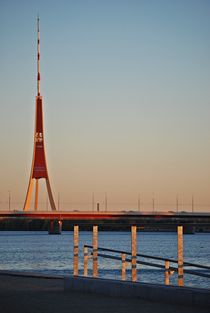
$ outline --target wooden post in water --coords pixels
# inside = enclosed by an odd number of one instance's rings
[[[132,281],[135,282],[136,282],[137,278],[136,261],[136,226],[132,226],[131,229],[131,271]]]
[[[74,276],[78,276],[78,252],[79,236],[79,226],[75,225],[77,226],[74,226],[74,260],[73,264],[74,268]]]
[[[93,226],[93,277],[98,277],[98,226]]]
[[[84,276],[88,276],[88,247],[84,247]]]
[[[168,260],[165,260],[165,285],[169,285],[170,283],[170,274],[169,270],[170,264]]]
[[[184,284],[184,277],[183,260],[183,226],[178,226],[177,229],[177,236],[178,258],[177,256],[178,262],[178,286],[183,286]]]
[[[122,258],[122,267],[121,278],[122,280],[126,280],[126,254],[123,253],[121,256]]]

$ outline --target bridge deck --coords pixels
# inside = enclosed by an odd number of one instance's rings
[[[170,223],[175,224],[180,223],[205,224],[210,225],[210,213],[200,212],[192,213],[182,212],[184,213],[164,212],[139,212],[131,211],[129,212],[121,211],[98,212],[86,211],[36,211],[0,211],[0,220],[9,219],[15,219],[46,220],[62,220],[82,221],[86,222],[91,221],[107,221],[105,222],[111,221],[115,222],[142,223],[152,222],[153,223]]]

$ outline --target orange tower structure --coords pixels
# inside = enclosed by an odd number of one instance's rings
[[[43,120],[42,97],[40,93],[40,78],[41,80],[40,71],[40,38],[39,17],[37,20],[37,85],[36,108],[35,128],[34,135],[34,148],[32,164],[31,170],[31,174],[29,180],[28,188],[25,201],[23,210],[25,211],[29,210],[30,206],[34,179],[35,181],[35,197],[34,210],[38,210],[39,188],[39,179],[45,179],[50,205],[52,210],[56,210],[55,202],[54,201],[49,179],[46,159],[45,152],[44,137]]]

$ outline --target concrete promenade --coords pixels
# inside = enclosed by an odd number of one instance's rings
[[[87,312],[96,313],[130,313],[134,312],[149,313],[205,313],[209,312],[209,308],[201,307],[196,307],[174,304],[167,304],[163,303],[146,301],[141,299],[103,296],[104,295],[78,292],[64,291],[64,282],[62,278],[58,279],[54,278],[45,278],[25,276],[13,276],[0,273],[0,313],[13,313],[17,312],[24,313],[75,313],[83,313]]]

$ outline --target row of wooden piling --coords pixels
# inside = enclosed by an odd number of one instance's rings
[[[183,257],[183,226],[177,226],[177,246],[178,278],[178,286],[184,286],[184,280]],[[131,226],[131,280],[135,283],[137,280],[137,230],[136,226]],[[98,277],[98,226],[93,226],[93,237],[92,241],[93,245],[92,260],[93,268],[92,266],[93,272],[93,277],[96,278]],[[75,225],[74,228],[74,257],[73,264],[74,268],[73,270],[74,276],[78,276],[79,252],[79,226]],[[170,276],[174,272],[170,270],[170,262],[166,258],[165,263],[165,284],[169,286],[170,280]],[[121,275],[122,280],[126,280],[126,269],[127,265],[126,254],[122,252],[121,257],[122,264]],[[90,257],[88,253],[88,248],[84,246],[84,276],[88,276],[88,260]]]

